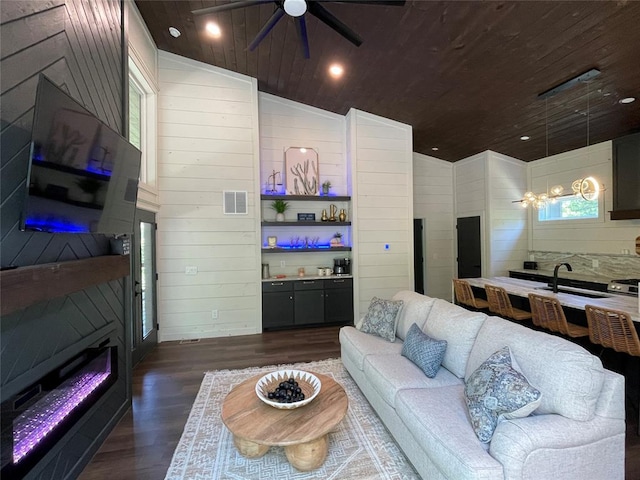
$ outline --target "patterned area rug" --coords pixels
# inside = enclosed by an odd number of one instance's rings
[[[338,358],[316,362],[207,372],[191,411],[181,438],[172,458],[165,480],[216,480],[220,479],[249,480],[277,479],[283,480],[330,479],[367,479],[416,480],[420,478],[406,458],[345,369]],[[273,447],[262,457],[255,459],[246,459],[237,452],[233,444],[232,436],[220,419],[222,403],[228,392],[236,385],[252,376],[283,368],[293,368],[318,372],[331,376],[344,387],[349,399],[349,410],[344,420],[329,436],[329,452],[325,462],[319,469],[309,472],[300,472],[290,465],[282,447]]]

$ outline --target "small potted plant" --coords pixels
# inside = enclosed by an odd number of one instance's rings
[[[277,199],[272,202],[271,207],[273,209],[276,211],[276,221],[281,222],[285,221],[284,212],[288,209],[289,205],[288,203],[281,199]]]
[[[328,180],[326,180],[326,181],[322,183],[322,191],[323,195],[328,195],[331,187],[331,182]]]
[[[342,233],[340,232],[336,232],[333,237],[330,241],[330,245],[335,247],[344,245],[342,243]]]

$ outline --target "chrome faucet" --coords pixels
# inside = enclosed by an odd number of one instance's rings
[[[572,271],[572,266],[568,263],[560,263],[555,265],[552,284],[552,290],[554,293],[558,293],[558,271],[561,266],[566,266],[568,271]]]

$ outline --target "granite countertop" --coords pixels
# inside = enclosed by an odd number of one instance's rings
[[[507,277],[494,277],[490,278],[464,278],[474,287],[484,288],[484,284],[490,284],[502,287],[510,294],[522,297],[528,297],[528,293],[537,293],[557,298],[561,305],[572,308],[584,310],[586,304],[623,311],[629,313],[634,322],[640,322],[639,301],[638,297],[627,295],[611,293],[599,292],[570,287],[561,286],[560,288],[577,292],[585,292],[591,294],[600,295],[604,298],[592,298],[566,293],[560,292],[556,294],[550,291],[540,289],[547,286],[546,282],[538,282]]]
[[[353,276],[349,274],[350,275],[328,275],[330,276],[308,275],[300,276],[296,275],[292,275],[284,277],[279,278],[274,276],[266,279],[262,279],[262,282],[283,281],[294,281],[313,280],[334,279],[353,278]]]
[[[598,275],[567,271],[566,267],[561,267],[557,274],[559,278],[571,279],[597,283],[607,284],[613,279],[610,277]],[[510,271],[519,273],[548,276],[549,277],[553,277],[553,270],[544,270],[522,269],[510,269]]]

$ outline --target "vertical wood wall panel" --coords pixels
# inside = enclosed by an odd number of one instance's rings
[[[259,179],[257,97],[257,85],[253,79],[164,52],[159,52],[158,143],[158,181],[161,206],[158,216],[158,244],[157,255],[160,337],[161,341],[257,333],[261,331],[260,249],[259,230]],[[223,215],[223,190],[240,190],[248,192],[248,215]],[[196,266],[198,271],[196,275],[185,276],[185,266]],[[212,310],[218,310],[218,319],[212,319]]]
[[[347,115],[347,133],[353,189],[353,235],[356,248],[353,257],[356,319],[365,313],[372,297],[391,298],[398,290],[413,290],[413,195],[412,130],[410,126],[353,109]],[[379,203],[380,199],[390,199],[388,202]],[[389,250],[384,249],[384,244],[389,244]]]
[[[423,248],[423,252],[425,264],[425,294],[432,297],[440,298],[451,301],[452,284],[451,280],[454,276],[455,255],[454,248],[455,242],[453,173],[453,164],[417,153],[413,153],[413,164],[414,218],[424,219],[424,233],[426,241]]]
[[[0,220],[0,264],[23,266],[84,258],[108,253],[108,237],[100,235],[76,235],[20,232],[19,223],[25,193],[31,128],[38,76],[41,71],[118,132],[122,131],[121,5],[119,1],[103,0],[51,0],[23,1],[17,0],[0,2],[0,31],[1,59],[0,96],[2,121],[0,131],[1,158],[0,165]],[[50,455],[31,471],[28,478],[74,478],[97,449],[110,429],[129,406],[130,357],[127,322],[131,321],[125,310],[125,278],[76,292],[69,296],[41,303],[0,318],[2,331],[0,337],[2,355],[0,363],[3,400],[97,341],[96,335],[115,329],[109,337],[118,348],[119,380],[81,422],[73,434],[68,434],[55,446]]]
[[[488,152],[488,199],[489,203],[487,223],[487,236],[489,243],[489,263],[486,267],[485,276],[508,276],[508,270],[522,268],[523,259],[527,257],[528,236],[527,213],[520,205],[511,201],[521,198],[526,189],[527,181],[527,165],[522,161],[493,152]]]

